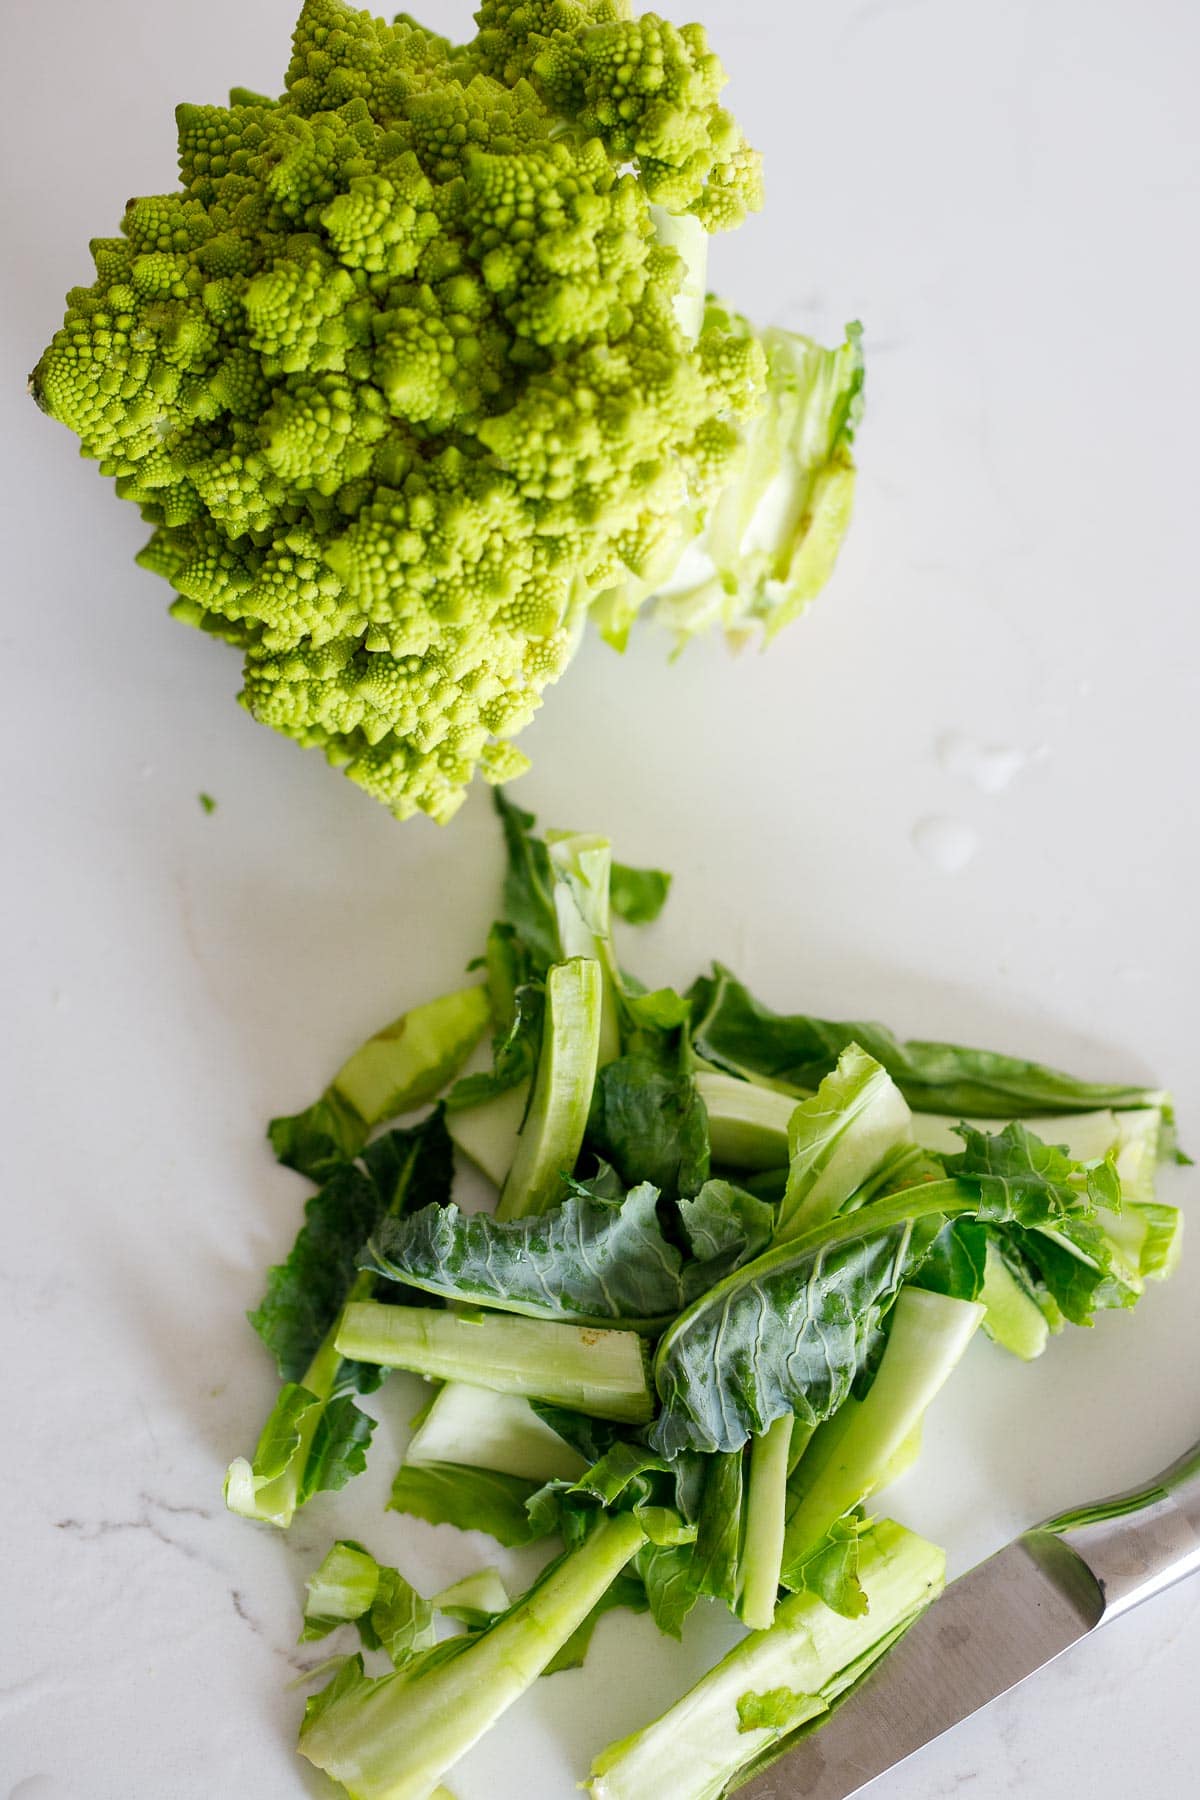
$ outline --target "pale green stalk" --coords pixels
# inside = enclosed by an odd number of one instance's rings
[[[805,1484],[806,1463],[802,1460],[792,1480],[804,1486],[803,1497],[788,1517],[783,1554],[784,1573],[798,1565],[843,1515],[873,1492],[964,1352],[984,1316],[984,1306],[906,1286],[893,1306],[887,1348],[869,1391],[855,1409],[835,1448],[810,1485]]]
[[[424,1672],[420,1661],[374,1683],[361,1682],[324,1705],[313,1704],[300,1734],[300,1753],[342,1783],[355,1800],[426,1800],[436,1783],[534,1682],[590,1612],[646,1538],[633,1514],[603,1517],[581,1546],[552,1566],[517,1605],[488,1630],[456,1653],[433,1652]]]
[[[287,1530],[301,1501],[301,1486],[324,1405],[334,1392],[343,1358],[336,1345],[340,1316],[327,1333],[299,1384],[316,1402],[299,1417],[298,1438],[281,1473],[266,1481],[254,1473],[254,1467],[268,1457],[277,1422],[294,1391],[291,1384],[286,1385],[261,1434],[253,1459],[237,1458],[228,1467],[223,1495],[228,1509],[242,1516]],[[378,1279],[370,1270],[357,1274],[348,1294],[348,1303],[369,1300]]]
[[[495,1214],[500,1219],[512,1219],[543,1211],[562,1196],[565,1176],[574,1168],[582,1145],[597,1070],[602,1014],[602,975],[595,959],[579,957],[552,967],[547,975],[545,1020],[533,1095]]]
[[[779,1604],[772,1629],[750,1634],[659,1719],[602,1752],[593,1765],[589,1788],[594,1800],[718,1800],[741,1770],[805,1723],[820,1717],[940,1591],[944,1583],[945,1558],[942,1551],[889,1520],[878,1521],[860,1540],[859,1576],[870,1607],[864,1615],[848,1620],[808,1592],[797,1593]]]
[[[746,1532],[739,1569],[740,1596],[738,1609],[742,1620],[753,1629],[766,1629],[772,1622],[777,1601],[783,1555],[786,1520],[787,1485],[793,1418],[787,1416],[775,1421],[765,1434],[752,1442],[746,1509]]]
[[[405,1464],[457,1463],[542,1482],[558,1479],[576,1481],[587,1471],[587,1461],[542,1420],[524,1398],[454,1380],[441,1389],[412,1437],[404,1456]]]
[[[643,1340],[632,1331],[583,1328],[500,1313],[458,1315],[447,1310],[366,1303],[346,1307],[335,1343],[340,1355],[385,1366],[403,1368],[440,1381],[465,1381],[479,1387],[541,1399],[599,1417],[634,1423],[648,1422],[654,1411]]]

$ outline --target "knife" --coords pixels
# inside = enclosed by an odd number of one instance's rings
[[[821,1726],[736,1790],[739,1800],[848,1800],[929,1742],[1045,1666],[1097,1628],[1200,1569],[1200,1442],[1152,1482],[1103,1501],[1056,1516],[1023,1535],[952,1583]]]

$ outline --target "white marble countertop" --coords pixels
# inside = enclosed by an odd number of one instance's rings
[[[591,643],[526,740],[536,763],[520,794],[544,819],[610,831],[627,861],[658,860],[678,875],[669,913],[629,954],[653,978],[684,979],[716,953],[779,1005],[884,1018],[906,1033],[989,1042],[1102,1076],[1154,1079],[1176,1089],[1185,1142],[1200,1143],[1195,794],[1200,663],[1195,482],[1199,14],[1174,0],[893,1],[705,2],[701,9],[735,78],[730,98],[768,154],[769,212],[716,252],[714,278],[748,312],[824,334],[861,315],[870,359],[859,516],[833,591],[763,659],[702,647],[668,669],[662,642],[644,633],[624,661]],[[430,1585],[479,1565],[483,1545],[381,1512],[416,1386],[389,1383],[370,1474],[303,1513],[287,1542],[222,1513],[223,1465],[252,1444],[275,1383],[242,1314],[294,1232],[305,1189],[268,1160],[263,1121],[309,1100],[345,1051],[388,1015],[451,984],[493,915],[500,858],[489,807],[476,797],[451,829],[396,825],[321,764],[255,726],[234,705],[236,660],[167,620],[161,586],[131,565],[143,530],[19,390],[96,235],[114,229],[125,194],[159,190],[173,166],[172,103],[279,84],[291,0],[30,4],[5,8],[2,499],[5,518],[5,1247],[1,1269],[6,1462],[0,1516],[8,1557],[0,1651],[0,1800],[284,1800],[325,1791],[294,1756],[299,1583],[335,1533],[351,1532]],[[1149,1474],[1200,1431],[1200,1242],[1172,1285],[1022,1368],[980,1342],[931,1417],[924,1462],[891,1497],[897,1516],[948,1546],[957,1571],[1047,1511]],[[1135,1614],[878,1785],[879,1800],[1194,1794],[1200,1583]],[[603,1621],[588,1669],[543,1682],[453,1777],[458,1800],[568,1800],[592,1750],[668,1701],[713,1654],[724,1628],[701,1619],[680,1648],[623,1614]],[[467,6],[432,3],[428,21],[460,31]],[[1176,1171],[1167,1195],[1195,1206],[1196,1172]]]

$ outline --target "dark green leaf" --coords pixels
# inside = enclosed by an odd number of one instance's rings
[[[495,921],[489,930],[483,964],[486,971],[488,995],[494,1034],[501,1039],[507,1035],[515,1021],[519,991],[536,978],[530,951],[513,924]]]
[[[443,1109],[439,1107],[417,1126],[388,1131],[371,1141],[360,1158],[375,1186],[384,1217],[401,1217],[427,1205],[448,1202],[454,1173],[454,1147],[445,1126]]]
[[[447,1097],[447,1110],[456,1111],[476,1107],[534,1077],[541,1038],[544,1009],[544,987],[530,978],[530,961],[527,951],[508,926],[493,926],[489,939],[489,988],[496,1025],[492,1070],[460,1077]]]
[[[485,1531],[506,1547],[529,1543],[557,1528],[554,1518],[532,1519],[527,1505],[541,1489],[537,1482],[458,1464],[433,1463],[401,1466],[393,1484],[389,1509],[415,1516],[433,1524],[451,1524],[460,1529]]]
[[[664,1237],[657,1218],[657,1190],[644,1182],[617,1204],[576,1193],[542,1213],[503,1222],[484,1212],[464,1216],[454,1204],[428,1207],[404,1219],[387,1218],[369,1244],[361,1266],[451,1300],[474,1301],[540,1318],[604,1325],[616,1321],[642,1329],[658,1329],[685,1305],[682,1256]]]
[[[596,1463],[613,1445],[617,1438],[618,1428],[610,1422],[593,1418],[581,1413],[533,1398],[529,1403],[535,1413],[590,1465]]]
[[[692,1548],[690,1579],[695,1592],[723,1600],[732,1610],[736,1604],[743,1526],[744,1459],[740,1450],[709,1456],[696,1540]]]
[[[765,1079],[799,1091],[814,1090],[849,1044],[855,1043],[884,1066],[911,1105],[918,1110],[1009,1118],[1042,1114],[1130,1108],[1153,1103],[1142,1086],[1087,1083],[1040,1064],[992,1052],[932,1041],[901,1041],[882,1025],[859,1021],[837,1023],[803,1015],[779,1015],[760,1004],[728,970],[717,964],[711,977],[700,978],[691,989],[693,1042],[697,1052],[709,1061],[749,1079]]]
[[[644,1444],[629,1439],[613,1444],[602,1458],[574,1485],[573,1492],[594,1497],[608,1508],[620,1501],[634,1505],[661,1503],[661,1497],[656,1491],[657,1484],[646,1478],[671,1472],[667,1460]]]
[[[318,1419],[298,1491],[298,1504],[303,1504],[318,1491],[339,1491],[350,1479],[363,1471],[375,1426],[375,1420],[362,1411],[347,1393],[325,1402]]]
[[[558,1479],[545,1482],[527,1501],[527,1511],[532,1541],[554,1534],[561,1536],[568,1548],[573,1548],[583,1541],[595,1520],[597,1509],[594,1497],[575,1490],[571,1483]]]
[[[1082,1221],[1069,1226],[1060,1234],[1068,1240],[1065,1244],[1038,1230],[1008,1227],[1004,1234],[1010,1246],[1016,1249],[1067,1320],[1080,1327],[1093,1325],[1095,1311],[1134,1306],[1138,1298],[1138,1289],[1125,1282],[1112,1266],[1110,1247],[1102,1231]]]
[[[993,1223],[1069,1229],[1081,1246],[1088,1237],[1093,1206],[1085,1170],[1016,1124],[990,1138],[964,1127],[965,1152],[945,1162],[954,1175],[940,1181],[924,1181],[862,1206],[795,1240],[786,1241],[730,1274],[676,1320],[660,1340],[654,1372],[663,1412],[650,1434],[650,1442],[668,1456],[681,1450],[732,1451],[788,1413],[813,1426],[836,1410],[879,1353],[883,1320],[904,1280],[916,1275],[948,1219],[979,1218]]]
[[[815,1249],[787,1243],[728,1277],[678,1321],[659,1345],[655,1374],[663,1409],[650,1440],[668,1456],[686,1448],[704,1451],[735,1451],[752,1435],[761,1435],[775,1419],[794,1411],[805,1424],[818,1424],[843,1402],[864,1365],[880,1321],[890,1307],[914,1259],[914,1228],[910,1218],[874,1229],[855,1223],[862,1215],[836,1221],[845,1235],[826,1234]]]
[[[653,922],[659,915],[668,896],[672,878],[669,874],[653,869],[640,869],[614,862],[611,869],[610,890],[611,905],[615,913],[627,922],[636,924]]]
[[[868,1599],[859,1579],[860,1537],[869,1526],[861,1511],[856,1510],[835,1523],[822,1541],[806,1550],[796,1562],[783,1568],[781,1575],[782,1585],[791,1591],[806,1590],[814,1594],[835,1612],[846,1618],[859,1618],[868,1612]]]
[[[699,1596],[692,1580],[692,1561],[693,1549],[692,1545],[662,1546],[648,1543],[638,1552],[634,1565],[643,1583],[650,1610],[660,1631],[678,1639],[684,1622],[694,1607]]]
[[[707,1455],[695,1451],[683,1450],[670,1459],[669,1465],[675,1485],[674,1504],[683,1519],[693,1524],[698,1522],[702,1508],[709,1461]]]
[[[340,1311],[357,1272],[357,1255],[378,1219],[381,1208],[380,1193],[372,1180],[357,1166],[343,1164],[307,1203],[304,1223],[286,1262],[270,1270],[266,1293],[258,1308],[250,1314],[250,1322],[274,1357],[285,1380],[300,1380]]]
[[[696,1194],[710,1172],[707,1117],[690,1075],[684,1070],[664,1067],[646,1055],[625,1055],[603,1068],[597,1077],[586,1141],[596,1153],[612,1164],[628,1187],[647,1180],[669,1197]]]
[[[554,881],[545,844],[533,834],[536,818],[519,808],[506,798],[502,788],[494,789],[494,803],[502,824],[507,856],[503,891],[505,915],[527,945],[541,974],[560,957],[558,925],[553,893]]]
[[[268,1128],[268,1137],[278,1161],[320,1183],[327,1180],[342,1166],[356,1157],[368,1135],[368,1125],[335,1091],[331,1090],[311,1106],[298,1114],[273,1118]]]
[[[987,1232],[985,1226],[969,1220],[960,1219],[947,1222],[934,1239],[914,1279],[915,1286],[966,1301],[976,1301],[982,1291],[986,1272]]]
[[[387,1213],[448,1198],[453,1167],[452,1150],[440,1108],[418,1126],[388,1132],[371,1144],[362,1159],[366,1167],[344,1163],[306,1204],[305,1221],[286,1262],[270,1270],[266,1295],[249,1318],[287,1380],[300,1380],[341,1310],[357,1274],[359,1251]],[[377,1385],[380,1372],[356,1365],[347,1378],[363,1392]]]
[[[693,1256],[704,1265],[704,1287],[709,1287],[737,1267],[764,1251],[771,1241],[775,1224],[775,1208],[740,1187],[722,1179],[709,1179],[695,1196],[679,1201],[680,1219]]]
[[[992,1136],[965,1124],[955,1127],[966,1146],[961,1154],[942,1158],[948,1175],[970,1179],[979,1191],[978,1217],[991,1221],[1018,1219],[1029,1226],[1055,1222],[1077,1206],[1088,1186],[1086,1172],[1069,1158],[1065,1148],[1044,1143],[1016,1121]]]

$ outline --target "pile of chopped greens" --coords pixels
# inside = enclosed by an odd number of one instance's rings
[[[533,831],[534,820],[497,796],[507,849],[503,919],[492,927],[475,984],[412,1010],[360,1048],[310,1108],[269,1128],[278,1157],[317,1184],[293,1249],[252,1318],[285,1383],[252,1458],[231,1465],[225,1496],[234,1511],[282,1528],[316,1491],[340,1488],[366,1465],[374,1419],[358,1402],[397,1367],[434,1384],[391,1490],[394,1510],[521,1545],[546,1538],[560,1550],[528,1591],[514,1600],[490,1568],[428,1599],[357,1543],[337,1542],[309,1582],[304,1638],[355,1625],[363,1646],[307,1704],[299,1750],[360,1800],[421,1800],[538,1676],[581,1663],[597,1618],[612,1606],[643,1610],[674,1637],[699,1601],[722,1602],[751,1632],[662,1717],[596,1755],[589,1787],[596,1800],[711,1800],[821,1719],[941,1590],[944,1554],[870,1505],[918,1453],[923,1415],[979,1329],[1021,1359],[1040,1355],[1052,1333],[1134,1303],[1177,1262],[1182,1216],[1155,1198],[1155,1166],[1172,1148],[1168,1098],[1136,1087],[1086,1083],[1030,1061],[946,1044],[901,1041],[880,1025],[773,1014],[720,966],[685,993],[645,988],[618,965],[610,920],[653,920],[668,891],[664,874],[616,865],[602,837]],[[496,1186],[495,1210],[465,1211],[454,1201],[455,1156],[466,1158]]]

